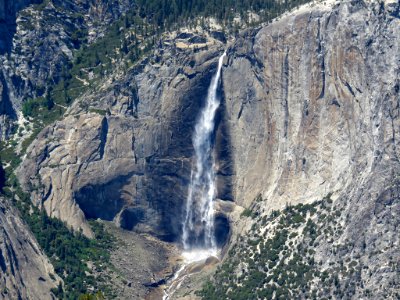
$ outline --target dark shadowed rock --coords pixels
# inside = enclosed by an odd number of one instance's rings
[[[213,74],[221,48],[218,42],[207,50],[193,54],[190,50],[173,56],[170,51],[165,51],[160,57],[163,64],[148,64],[134,68],[122,79],[110,84],[106,81],[104,88],[95,94],[87,95],[76,101],[65,119],[45,129],[28,150],[30,154],[21,166],[19,173],[25,188],[35,187],[33,194],[37,205],[43,205],[49,214],[60,218],[76,228],[81,227],[88,236],[90,231],[85,222],[85,218],[101,218],[107,220],[113,220],[123,228],[151,233],[165,240],[173,241],[178,239],[180,235],[183,209],[186,198],[192,158],[192,133],[197,114],[205,99],[209,83]],[[105,116],[87,111],[81,107],[89,107],[111,112]],[[195,72],[188,76],[182,67],[190,65]],[[224,194],[231,195],[226,188]]]

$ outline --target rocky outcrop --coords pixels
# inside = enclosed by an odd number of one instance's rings
[[[111,23],[117,19],[133,5],[127,0],[114,1],[100,0],[74,1],[64,1],[20,0],[16,1],[6,0],[0,0],[0,72],[2,85],[6,88],[6,92],[0,96],[0,106],[7,106],[16,111],[20,111],[23,102],[28,98],[36,98],[44,95],[48,86],[61,80],[74,57],[74,52],[78,49],[85,38],[91,43],[103,36]],[[5,140],[9,135],[9,129],[15,117],[0,109],[0,140]]]
[[[4,77],[2,73],[0,73],[0,124],[3,124],[3,126],[0,126],[0,139],[1,141],[1,137],[9,135],[12,129],[11,122],[16,120],[17,119],[17,115],[12,105],[12,103],[9,97],[9,93],[7,84]]]
[[[0,276],[0,299],[54,299],[50,291],[52,288],[56,288],[60,279],[54,272],[53,267],[40,249],[36,241],[30,232],[27,226],[20,218],[17,211],[13,208],[11,204],[3,198],[0,198]]]
[[[60,218],[76,228],[81,227],[88,236],[90,231],[85,222],[85,218],[101,218],[107,220],[113,220],[124,228],[149,232],[166,240],[175,240],[179,238],[181,229],[181,216],[184,207],[190,175],[192,151],[192,131],[197,113],[204,100],[211,76],[215,69],[221,46],[219,41],[210,39],[209,48],[193,54],[192,50],[180,50],[173,47],[158,50],[159,55],[155,57],[153,62],[145,61],[114,82],[106,80],[97,93],[86,95],[74,103],[65,119],[45,129],[28,150],[28,155],[19,170],[19,176],[23,185],[33,192],[37,205],[43,205],[49,214]]]
[[[12,46],[12,40],[14,35],[16,31],[16,21],[18,12],[27,6],[34,3],[38,3],[42,0],[1,0],[0,3],[0,55],[1,55],[11,50]]]
[[[385,158],[381,149],[390,149],[389,133],[393,131],[390,120],[395,117],[391,111],[380,112],[382,106],[377,101],[396,102],[398,91],[397,64],[398,58],[397,5],[389,2],[382,6],[355,1],[340,3],[334,7],[321,5],[292,14],[256,32],[248,31],[229,50],[223,76],[224,102],[220,114],[216,141],[219,159],[220,198],[246,206],[262,191],[270,207],[280,207],[287,203],[312,201],[329,192],[352,186],[356,177],[378,164],[374,161],[378,150],[381,158]],[[191,126],[207,85],[219,48],[211,45],[194,54],[188,51],[193,34],[176,36],[176,47],[161,49],[150,65],[135,68],[114,83],[104,82],[100,92],[83,97],[70,110],[66,119],[46,129],[32,147],[24,165],[29,171],[23,177],[29,182],[42,172],[41,178],[64,178],[56,186],[44,180],[33,186],[46,188],[36,198],[54,212],[61,209],[49,204],[57,193],[70,193],[58,198],[69,203],[71,199],[85,209],[87,216],[114,219],[129,215],[131,220],[140,220],[147,211],[163,209],[152,207],[133,212],[126,210],[122,215],[118,214],[138,190],[142,191],[137,199],[161,199],[164,195],[143,195],[152,189],[149,182],[130,180],[151,174],[151,183],[159,184],[155,174],[172,177],[179,177],[180,182],[172,180],[170,187],[184,185],[187,180],[188,160],[191,156]],[[130,185],[128,197],[111,201],[113,209],[102,210],[112,198],[109,191],[121,190]],[[67,181],[59,167],[73,164],[76,168],[65,190],[64,185]],[[185,193],[177,188],[176,193],[181,199]],[[97,173],[99,163],[106,172]],[[83,171],[97,177],[80,176]],[[390,52],[389,58],[382,55],[383,51]],[[135,227],[121,220],[128,227]],[[393,109],[395,104],[384,109]],[[61,172],[56,177],[53,172]]]
[[[0,57],[10,52],[12,47],[12,42],[17,26],[16,20],[18,11],[34,2],[31,0],[20,0],[16,1],[2,0],[0,2]],[[9,88],[4,75],[3,66],[1,66],[0,69],[0,140],[3,140],[5,136],[9,135],[11,131],[12,123],[16,118],[16,114],[11,101]],[[0,59],[1,62],[3,63],[2,59]]]

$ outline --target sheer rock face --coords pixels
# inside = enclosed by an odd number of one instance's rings
[[[362,297],[362,291],[369,288],[377,298],[386,294],[385,289],[398,287],[399,236],[397,232],[400,224],[399,212],[400,208],[398,175],[400,170],[399,157],[400,51],[400,32],[399,3],[392,1],[381,2],[340,1],[333,8],[318,6],[311,10],[289,15],[255,33],[250,33],[237,41],[229,50],[229,60],[223,72],[223,77],[226,113],[234,165],[233,196],[237,203],[247,207],[254,204],[254,199],[260,192],[265,200],[260,209],[265,212],[291,204],[305,203],[320,199],[332,192],[337,205],[343,209],[342,215],[346,229],[341,238],[341,242],[351,244],[352,248],[339,254],[332,254],[328,245],[320,246],[318,255],[328,264],[330,260],[358,257],[366,269],[359,273],[360,278],[354,278],[353,286],[362,283],[363,287],[354,287],[356,298]]]
[[[386,166],[395,167],[398,154],[398,128],[400,36],[397,8],[380,6],[376,3],[364,4],[360,1],[349,2],[345,1],[332,8],[317,7],[310,11],[289,16],[261,29],[255,36],[243,37],[229,51],[229,62],[223,74],[226,108],[236,172],[234,197],[238,203],[249,205],[258,193],[262,192],[272,205],[280,207],[288,203],[312,201],[331,192],[341,192],[347,187],[356,187],[355,182],[369,177]],[[392,174],[388,173],[383,175],[389,179]]]
[[[215,44],[208,50],[201,51],[193,55],[192,51],[175,52],[171,47],[154,60],[162,63],[151,63],[146,61],[113,83],[105,81],[95,94],[87,95],[76,101],[65,119],[44,130],[28,151],[28,155],[18,171],[22,184],[33,192],[37,205],[43,204],[49,214],[60,218],[76,228],[82,228],[87,235],[91,234],[85,222],[85,218],[101,218],[107,220],[113,220],[124,228],[149,232],[166,240],[175,240],[180,236],[181,221],[190,175],[192,148],[192,132],[197,113],[204,99],[221,50],[220,42],[213,40]]]
[[[50,288],[56,288],[59,281],[59,276],[55,275],[53,267],[40,249],[35,239],[30,233],[25,223],[19,218],[18,214],[6,200],[0,197],[0,299],[53,299],[50,292]],[[53,279],[50,276],[52,273]]]

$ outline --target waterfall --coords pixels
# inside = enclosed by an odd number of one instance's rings
[[[186,214],[183,225],[183,234],[182,238],[183,246],[185,251],[201,250],[206,250],[212,255],[216,255],[217,247],[214,232],[214,216],[213,203],[215,196],[216,189],[215,182],[215,159],[213,153],[213,143],[212,138],[215,126],[215,116],[220,103],[217,93],[220,79],[223,60],[226,55],[225,51],[219,59],[217,71],[213,77],[209,87],[205,105],[202,110],[195,126],[192,142],[194,147],[195,157],[195,164],[192,168],[190,185],[188,191],[186,206]]]

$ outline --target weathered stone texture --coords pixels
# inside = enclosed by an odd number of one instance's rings
[[[39,247],[35,239],[31,234],[26,224],[20,218],[18,213],[4,198],[0,198],[0,299],[53,299],[49,289],[56,288],[59,281],[59,276],[55,275],[53,267]],[[52,279],[49,275],[52,274]]]
[[[28,150],[28,154],[19,170],[19,175],[24,186],[32,191],[37,205],[43,204],[49,214],[60,218],[76,228],[82,228],[86,234],[90,236],[90,230],[85,222],[85,218],[99,218],[115,221],[123,227],[152,233],[167,240],[176,240],[180,237],[181,220],[190,174],[192,150],[192,131],[196,116],[203,101],[221,49],[219,42],[215,42],[215,46],[194,55],[190,52],[174,53],[171,48],[158,58],[163,64],[153,63],[139,66],[114,83],[105,82],[96,94],[86,95],[77,101],[69,111],[65,119],[45,129]]]
[[[357,257],[364,268],[359,278],[352,281],[355,299],[362,297],[365,290],[369,289],[377,300],[395,294],[399,286],[399,237],[397,233],[400,222],[399,214],[400,204],[398,191],[400,122],[399,115],[400,91],[400,31],[399,4],[392,1],[381,2],[340,1],[332,8],[320,4],[310,10],[288,15],[253,34],[238,40],[228,51],[229,60],[223,74],[225,102],[234,167],[233,194],[236,203],[249,207],[260,192],[265,200],[260,207],[266,212],[290,204],[307,203],[321,199],[330,192],[341,210],[346,229],[339,241],[353,245],[350,250],[337,254],[331,253],[330,244],[320,245],[318,256],[327,262]],[[353,288],[343,287],[347,291]]]

